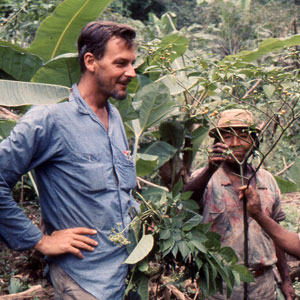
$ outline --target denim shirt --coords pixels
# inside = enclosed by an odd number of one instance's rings
[[[10,247],[17,250],[24,250],[32,247],[42,238],[42,233],[24,214],[22,210],[18,208],[11,195],[10,191],[20,177],[31,169],[35,169],[35,175],[40,195],[40,203],[42,215],[47,234],[51,234],[55,230],[77,227],[87,227],[97,230],[97,236],[90,236],[97,241],[98,245],[93,252],[82,251],[84,258],[80,259],[71,254],[48,257],[57,264],[84,289],[101,300],[110,299],[123,299],[127,266],[122,264],[128,255],[126,249],[112,243],[109,239],[111,228],[124,227],[130,222],[129,209],[136,204],[131,195],[131,191],[136,185],[136,179],[134,162],[128,152],[128,145],[121,118],[116,108],[108,102],[107,106],[109,114],[109,128],[107,132],[101,121],[81,97],[76,84],[72,94],[67,102],[46,106],[35,107],[25,114],[17,124],[9,137],[0,144],[0,235],[3,241]]]

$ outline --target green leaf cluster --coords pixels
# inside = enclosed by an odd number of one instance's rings
[[[131,237],[133,244],[137,246],[130,249],[131,253],[124,263],[135,265],[130,276],[127,292],[135,287],[143,300],[149,296],[141,292],[140,285],[148,284],[152,277],[158,276],[163,279],[168,278],[169,284],[178,285],[191,277],[200,288],[202,297],[214,294],[218,291],[222,293],[223,283],[227,286],[227,296],[230,296],[233,286],[243,281],[248,282],[253,281],[252,275],[246,268],[238,263],[238,259],[234,251],[228,247],[221,247],[220,236],[210,231],[210,224],[203,224],[201,215],[197,214],[198,208],[197,203],[190,199],[191,193],[179,193],[181,183],[174,187],[173,192],[169,193],[151,188],[139,196],[142,202],[140,211],[133,221]],[[181,269],[181,275],[176,274],[177,269]],[[142,237],[139,236],[143,232]]]

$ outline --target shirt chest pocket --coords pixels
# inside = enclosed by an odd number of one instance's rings
[[[118,161],[116,165],[116,169],[118,176],[120,188],[125,190],[134,189],[136,186],[136,174],[134,161],[130,158],[127,158],[124,154],[123,157],[119,155]]]
[[[226,232],[230,231],[231,229],[231,225],[228,216],[225,204],[221,194],[217,193],[213,193],[206,203],[204,203],[204,211],[203,215],[205,224],[206,223],[212,223],[212,227],[211,229],[219,234],[223,237],[225,236]]]
[[[104,165],[100,163],[92,162],[79,162],[73,166],[73,170],[77,178],[77,182],[75,184],[77,189],[83,192],[96,192],[101,191],[106,189],[107,185],[107,178],[106,173],[104,170]]]

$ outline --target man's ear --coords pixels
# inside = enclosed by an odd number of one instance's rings
[[[87,70],[91,72],[94,72],[95,70],[95,65],[96,59],[94,55],[92,53],[88,52],[86,54],[85,52],[84,58],[84,62]]]

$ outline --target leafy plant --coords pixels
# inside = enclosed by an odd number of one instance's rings
[[[23,291],[24,288],[22,282],[18,278],[12,277],[11,277],[9,286],[8,287],[9,294],[13,294]]]
[[[221,290],[223,281],[227,284],[227,297],[231,294],[234,284],[239,284],[240,280],[251,282],[253,279],[251,273],[241,265],[237,264],[237,258],[233,250],[228,247],[221,248],[219,236],[209,230],[211,225],[201,223],[202,218],[197,212],[199,208],[196,202],[189,200],[190,193],[180,194],[180,184],[174,188],[173,192],[169,193],[155,188],[150,188],[143,191],[143,195],[137,194],[142,203],[141,210],[133,220],[129,234],[130,243],[127,247],[131,253],[124,263],[129,264],[133,266],[127,289],[127,294],[131,289],[136,288],[142,299],[148,299],[148,289],[142,289],[141,285],[151,286],[159,294],[170,285],[177,286],[188,280],[192,280],[193,288],[189,293],[202,298]],[[132,250],[133,245],[137,246]]]
[[[140,194],[135,195],[142,203],[140,212],[134,220],[128,237],[131,243],[128,247],[132,254],[126,261],[133,266],[127,292],[134,287],[144,299],[148,299],[148,289],[155,287],[174,293],[183,292],[194,297],[212,294],[220,288],[222,281],[226,283],[229,295],[234,284],[250,280],[250,275],[236,260],[234,252],[228,248],[221,248],[218,236],[209,231],[209,224],[202,224],[196,203],[188,199],[190,195],[179,193],[182,183],[190,174],[192,165],[196,166],[205,161],[208,154],[206,136],[209,125],[215,122],[214,118],[222,110],[239,106],[256,110],[258,115],[267,121],[265,138],[270,145],[279,137],[279,143],[283,134],[299,133],[297,126],[289,126],[289,121],[297,119],[299,108],[297,53],[294,48],[300,41],[299,35],[280,39],[265,40],[256,50],[241,52],[220,60],[218,56],[211,57],[188,49],[192,31],[176,30],[176,16],[172,13],[166,13],[159,18],[154,15],[150,16],[150,25],[139,24],[139,34],[147,36],[147,42],[140,43],[137,61],[137,78],[130,83],[128,99],[115,103],[121,113],[136,161]],[[42,23],[31,46],[26,48],[18,47],[6,41],[0,42],[0,51],[6,58],[0,61],[1,77],[0,86],[2,91],[0,104],[9,107],[23,107],[24,112],[30,104],[47,104],[61,101],[69,95],[69,87],[79,79],[80,73],[74,46],[77,33],[84,24],[96,18],[111,1],[105,1],[98,5],[93,1],[66,0]],[[291,168],[285,178],[291,181],[281,183],[288,188],[300,188],[295,173]],[[4,119],[0,124],[0,134],[2,138],[6,137],[14,121]],[[128,230],[120,228],[115,240],[121,239],[126,244],[122,232]],[[290,143],[298,154],[295,141],[289,136]],[[50,96],[46,100],[45,93],[46,88]],[[185,287],[183,282],[188,282],[189,287]],[[265,148],[260,152],[264,156]]]

